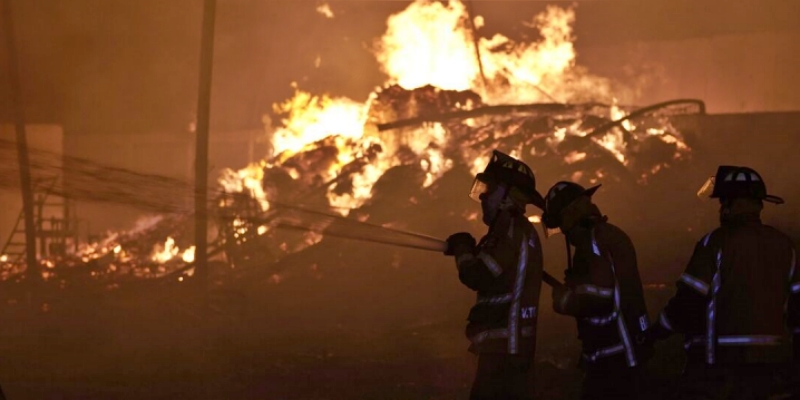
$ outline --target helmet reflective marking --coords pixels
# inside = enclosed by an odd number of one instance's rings
[[[737,176],[736,181],[747,181],[747,177],[745,173],[740,172]]]

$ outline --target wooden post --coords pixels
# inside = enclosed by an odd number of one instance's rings
[[[465,5],[468,13],[469,25],[471,29],[471,32],[477,63],[478,64],[483,86],[484,94],[488,88],[486,77],[484,71],[481,54],[480,52],[479,41],[477,30],[474,20],[474,14],[471,0],[467,0]]]
[[[204,0],[200,58],[199,89],[197,111],[196,137],[195,172],[195,216],[195,271],[200,288],[205,293],[207,286],[207,234],[208,206],[207,202],[209,129],[214,37],[216,0]],[[205,308],[205,295],[203,295]]]
[[[27,271],[26,276],[35,281],[41,279],[36,254],[36,233],[34,221],[34,203],[30,172],[24,113],[14,31],[10,4],[10,0],[0,0],[0,7],[2,7],[2,15],[8,58],[9,84],[11,95],[11,104],[15,127],[19,167],[20,171],[20,185],[22,194],[25,232],[26,254]]]

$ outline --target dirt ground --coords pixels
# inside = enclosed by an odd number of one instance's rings
[[[467,352],[468,342],[462,333],[472,294],[452,282],[442,288],[443,294],[424,287],[415,296],[399,282],[397,292],[374,289],[350,290],[350,300],[339,305],[336,297],[349,295],[333,289],[336,279],[297,278],[278,285],[261,286],[245,295],[214,296],[209,318],[203,320],[197,315],[198,303],[188,285],[173,285],[112,291],[66,290],[35,295],[29,304],[22,290],[7,291],[0,329],[0,382],[8,399],[66,400],[71,399],[399,399],[466,399],[477,359]],[[549,289],[543,290],[538,342],[537,365],[539,399],[574,399],[579,392],[581,374],[575,365],[579,351],[573,321],[550,312]],[[648,369],[655,398],[667,388],[682,366],[679,339],[663,343]],[[656,314],[671,293],[671,288],[647,291],[651,314]],[[408,304],[398,301],[399,292],[419,300]],[[424,306],[424,302],[443,300],[437,307]],[[351,274],[337,279],[355,279]],[[316,295],[298,296],[299,291]]]

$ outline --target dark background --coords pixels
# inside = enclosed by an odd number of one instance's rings
[[[62,124],[67,133],[181,131],[193,120],[196,98],[201,4],[200,0],[10,0],[14,12],[28,121]],[[329,19],[316,12],[316,1],[220,0],[218,6],[214,73],[212,127],[217,131],[261,127],[261,114],[271,111],[271,105],[292,95],[289,83],[296,80],[302,88],[316,93],[327,92],[364,101],[372,88],[385,82],[368,48],[384,32],[386,18],[409,4],[402,1],[334,1],[329,4],[336,17]],[[575,31],[579,65],[585,63],[581,56],[583,49],[637,42],[670,41],[725,35],[799,31],[800,2],[779,0],[757,1],[692,0],[652,1],[599,0],[578,2]],[[480,32],[486,36],[499,32],[516,39],[529,30],[521,25],[549,4],[570,5],[574,2],[504,1],[473,1],[475,13],[485,17],[486,25]],[[616,68],[589,64],[603,75],[618,72],[627,60],[617,60]],[[7,120],[7,84],[1,84],[0,116]],[[319,69],[313,66],[317,55],[322,59]]]

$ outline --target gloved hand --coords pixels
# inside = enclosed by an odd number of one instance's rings
[[[645,332],[645,343],[652,345],[657,341],[666,340],[673,332],[665,328],[659,323],[653,323]]]
[[[552,289],[552,294],[553,308],[556,313],[563,314],[567,314],[566,306],[568,298],[571,294],[571,291],[565,286],[557,286]]]
[[[447,247],[444,254],[450,256],[456,255],[457,249],[459,253],[460,252],[472,251],[476,246],[476,240],[470,233],[466,232],[459,232],[448,237],[447,242]]]
[[[655,349],[654,345],[656,340],[654,335],[650,334],[651,328],[644,332],[639,335],[635,336],[635,340],[637,345],[636,353],[639,359],[644,363],[651,359],[655,353]]]

